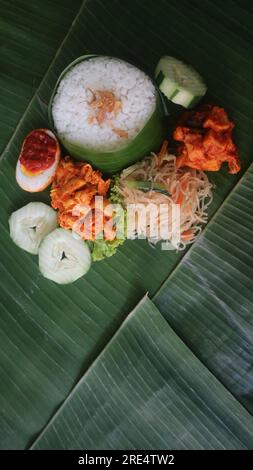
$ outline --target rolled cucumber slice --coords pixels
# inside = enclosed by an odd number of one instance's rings
[[[185,64],[181,61],[171,56],[163,56],[160,60],[156,68],[155,74],[156,80],[161,91],[169,100],[186,108],[190,108],[197,104],[204,95],[205,95],[207,88],[202,78],[194,68]]]
[[[127,187],[131,189],[136,189],[144,192],[148,192],[152,191],[162,193],[160,194],[170,195],[166,188],[164,184],[157,182],[141,180],[130,179],[126,179],[124,182]]]
[[[57,227],[57,217],[56,212],[49,206],[41,202],[32,202],[12,213],[9,219],[10,235],[12,239],[19,247],[32,254],[38,254],[40,244],[45,236],[47,235]]]
[[[66,284],[74,282],[85,274],[89,270],[91,263],[91,256],[90,251],[87,245],[83,240],[75,238],[72,233],[73,232],[61,228],[57,228],[46,237],[41,244],[39,251],[39,268],[43,276],[59,284]]]

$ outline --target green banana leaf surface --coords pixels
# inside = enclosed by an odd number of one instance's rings
[[[214,377],[177,336],[152,302],[146,296],[129,315],[112,339],[83,377],[32,447],[39,449],[69,449],[73,448],[128,449],[140,448],[151,449],[234,449],[251,447],[253,443],[253,418]]]
[[[249,2],[184,0],[91,0],[70,2],[54,0],[44,2],[23,0],[1,1],[1,34],[0,109],[1,113],[0,210],[0,449],[30,447],[49,448],[87,446],[91,448],[138,447],[160,448],[167,444],[180,448],[252,448],[252,342],[252,277],[253,183],[252,179],[253,53],[252,29],[253,9]],[[22,191],[15,182],[15,166],[23,139],[31,129],[48,125],[48,103],[58,77],[64,68],[77,57],[90,53],[117,56],[136,64],[152,76],[159,58],[164,54],[173,55],[191,64],[201,73],[208,86],[206,101],[224,106],[236,124],[235,137],[242,162],[242,171],[237,175],[228,175],[227,168],[208,177],[215,184],[214,199],[209,211],[209,222],[202,235],[186,253],[155,250],[142,240],[126,242],[111,259],[95,263],[87,275],[72,285],[59,286],[41,277],[36,258],[17,248],[9,238],[8,219],[12,212],[32,200],[48,201],[48,192],[31,195]],[[77,433],[85,417],[94,415],[96,408],[99,415],[89,420],[79,439],[66,432],[65,421]],[[161,313],[147,300],[118,328],[147,291]],[[140,403],[144,409],[138,424],[133,417]],[[104,395],[108,389],[108,402],[96,403],[96,396]],[[163,436],[170,420],[173,424],[166,443]],[[187,361],[194,370],[192,383],[187,371]],[[201,376],[214,387],[215,393],[203,385]],[[118,387],[121,393],[115,402],[110,397]],[[169,403],[173,405],[164,415],[159,408]],[[136,388],[130,415],[126,413]],[[90,401],[89,386],[97,392]],[[211,414],[203,403],[209,402]],[[75,413],[82,417],[79,425]],[[179,401],[184,411],[178,411]],[[190,412],[194,402],[194,417]],[[113,421],[109,416],[113,407]],[[138,361],[134,358],[138,349]]]
[[[253,397],[252,393],[253,383],[253,345],[252,341],[253,329],[252,315],[253,293],[253,247],[252,243],[253,223],[253,164],[232,192],[223,206],[206,229],[205,234],[188,253],[178,268],[171,274],[155,297],[155,302],[170,324],[198,356],[242,403],[253,415]]]

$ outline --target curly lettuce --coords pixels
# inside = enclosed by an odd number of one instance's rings
[[[120,177],[121,176],[117,175],[113,177],[110,190],[110,194],[109,198],[112,203],[115,204],[121,204],[122,206],[123,200],[123,199],[120,193]]]
[[[109,241],[101,239],[102,240],[97,240],[90,242],[89,243],[89,247],[90,245],[92,259],[95,263],[95,261],[100,261],[106,258],[113,256],[116,252],[119,246],[123,244],[125,240],[126,239],[116,239],[112,241]]]
[[[117,251],[118,247],[124,243],[125,237],[121,238],[118,238],[112,241],[101,239],[95,240],[89,242],[89,246],[91,251],[92,261],[100,261],[106,258],[113,256]],[[120,177],[116,175],[113,179],[111,186],[109,198],[110,202],[114,204],[122,204],[122,198],[120,194],[119,181]]]

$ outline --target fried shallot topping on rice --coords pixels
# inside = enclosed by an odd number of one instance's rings
[[[90,164],[86,163],[76,163],[72,161],[70,157],[64,157],[59,163],[51,191],[51,204],[54,209],[58,210],[58,220],[59,224],[62,228],[75,230],[84,240],[94,240],[95,236],[95,223],[94,218],[95,196],[103,196],[103,206],[101,209],[101,217],[96,217],[96,233],[103,233],[105,240],[112,240],[116,237],[114,228],[110,228],[110,224],[105,223],[114,216],[110,211],[106,211],[106,206],[110,205],[110,201],[105,197],[108,192],[110,184],[110,179],[104,180],[100,171],[94,170]]]
[[[113,122],[113,118],[117,116],[122,109],[122,104],[120,100],[118,100],[113,92],[109,90],[94,90],[90,88],[85,89],[88,93],[88,102],[91,109],[91,113],[88,119],[89,124],[97,124],[101,125],[105,123],[109,124],[114,132],[121,138],[128,138],[128,133],[123,129],[118,128],[114,126]]]

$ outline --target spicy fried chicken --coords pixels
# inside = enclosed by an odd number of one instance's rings
[[[96,231],[104,231],[104,238],[108,240],[113,240],[115,236],[114,229],[109,230],[108,224],[104,224],[108,219],[112,218],[112,214],[105,209],[109,204],[109,200],[105,198],[110,186],[110,179],[104,180],[100,171],[94,170],[89,163],[74,163],[69,157],[65,157],[60,161],[51,190],[51,204],[53,208],[58,210],[58,220],[59,224],[62,228],[75,230],[81,235],[83,239],[95,239],[94,202],[96,196],[103,196],[104,198],[100,216],[96,220]]]
[[[232,138],[232,131],[235,125],[229,119],[224,109],[217,106],[208,105],[204,105],[196,111],[185,112],[179,122],[173,134],[174,139],[181,143],[178,148],[177,168],[185,166],[204,171],[219,171],[223,162],[228,162],[229,173],[233,174],[240,171],[240,162],[237,149]]]

